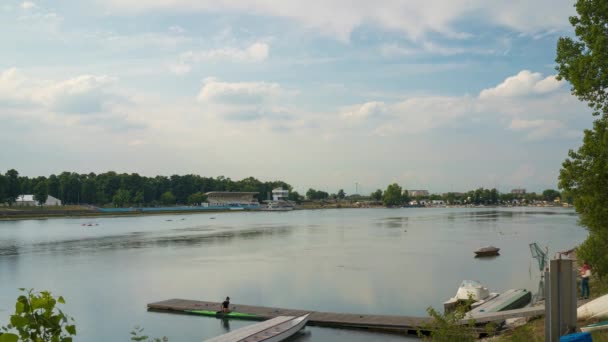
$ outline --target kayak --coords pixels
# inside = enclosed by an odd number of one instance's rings
[[[221,311],[199,310],[185,310],[185,312],[192,314],[207,316],[224,318],[247,319],[251,319],[258,320],[263,318],[256,315],[232,311],[227,313],[222,313]]]
[[[604,322],[600,322],[581,327],[581,331],[585,332],[589,332],[597,330],[601,330],[608,329],[608,321],[602,321]]]

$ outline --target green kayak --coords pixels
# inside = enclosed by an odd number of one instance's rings
[[[217,317],[225,318],[248,319],[262,319],[256,315],[238,312],[223,313],[219,311],[201,310],[185,310],[185,312],[198,315]]]

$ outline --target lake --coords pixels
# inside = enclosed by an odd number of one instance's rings
[[[51,291],[66,298],[65,312],[76,318],[78,334],[75,341],[128,341],[130,332],[135,325],[141,325],[149,336],[167,336],[170,342],[200,341],[252,323],[233,320],[226,323],[214,318],[146,312],[146,303],[175,298],[221,301],[229,295],[233,303],[338,312],[426,316],[426,307],[442,308],[442,302],[453,296],[463,279],[478,280],[495,292],[513,288],[526,288],[535,292],[538,286],[539,274],[537,262],[530,257],[529,242],[549,247],[550,255],[574,247],[586,238],[587,232],[576,223],[578,218],[572,209],[552,208],[403,208],[399,209],[351,209],[305,210],[289,212],[252,212],[8,221],[0,221],[0,325],[6,324],[21,287]],[[404,341],[404,337],[334,329],[307,327],[294,341]],[[501,248],[500,256],[489,259],[475,259],[473,251],[488,244]]]

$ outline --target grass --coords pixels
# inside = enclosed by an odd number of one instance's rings
[[[494,340],[499,341],[504,341],[523,342],[528,341],[533,342],[540,341],[538,342],[544,341],[545,329],[545,321],[544,317],[529,321],[528,323],[513,330],[502,334]],[[590,285],[590,294],[591,299],[599,297],[608,293],[608,281],[593,277],[591,278]],[[608,331],[597,331],[592,333],[592,337],[593,341],[608,342]],[[598,322],[589,320],[590,321],[578,321],[578,327],[579,327]]]

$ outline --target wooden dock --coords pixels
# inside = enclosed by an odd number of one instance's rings
[[[279,316],[298,316],[310,313],[308,325],[338,328],[345,328],[366,329],[380,331],[414,334],[428,326],[431,321],[430,317],[421,317],[386,315],[353,314],[312,311],[234,304],[230,304],[230,310],[248,314],[256,315],[261,321]],[[164,301],[148,304],[148,310],[182,314],[189,314],[186,310],[205,310],[216,311],[220,309],[221,303],[180,299],[171,299]],[[478,323],[486,323],[496,321],[502,321],[507,318],[540,316],[544,315],[544,306],[491,313],[487,313],[473,317]],[[469,320],[463,320],[463,324],[467,324]]]

